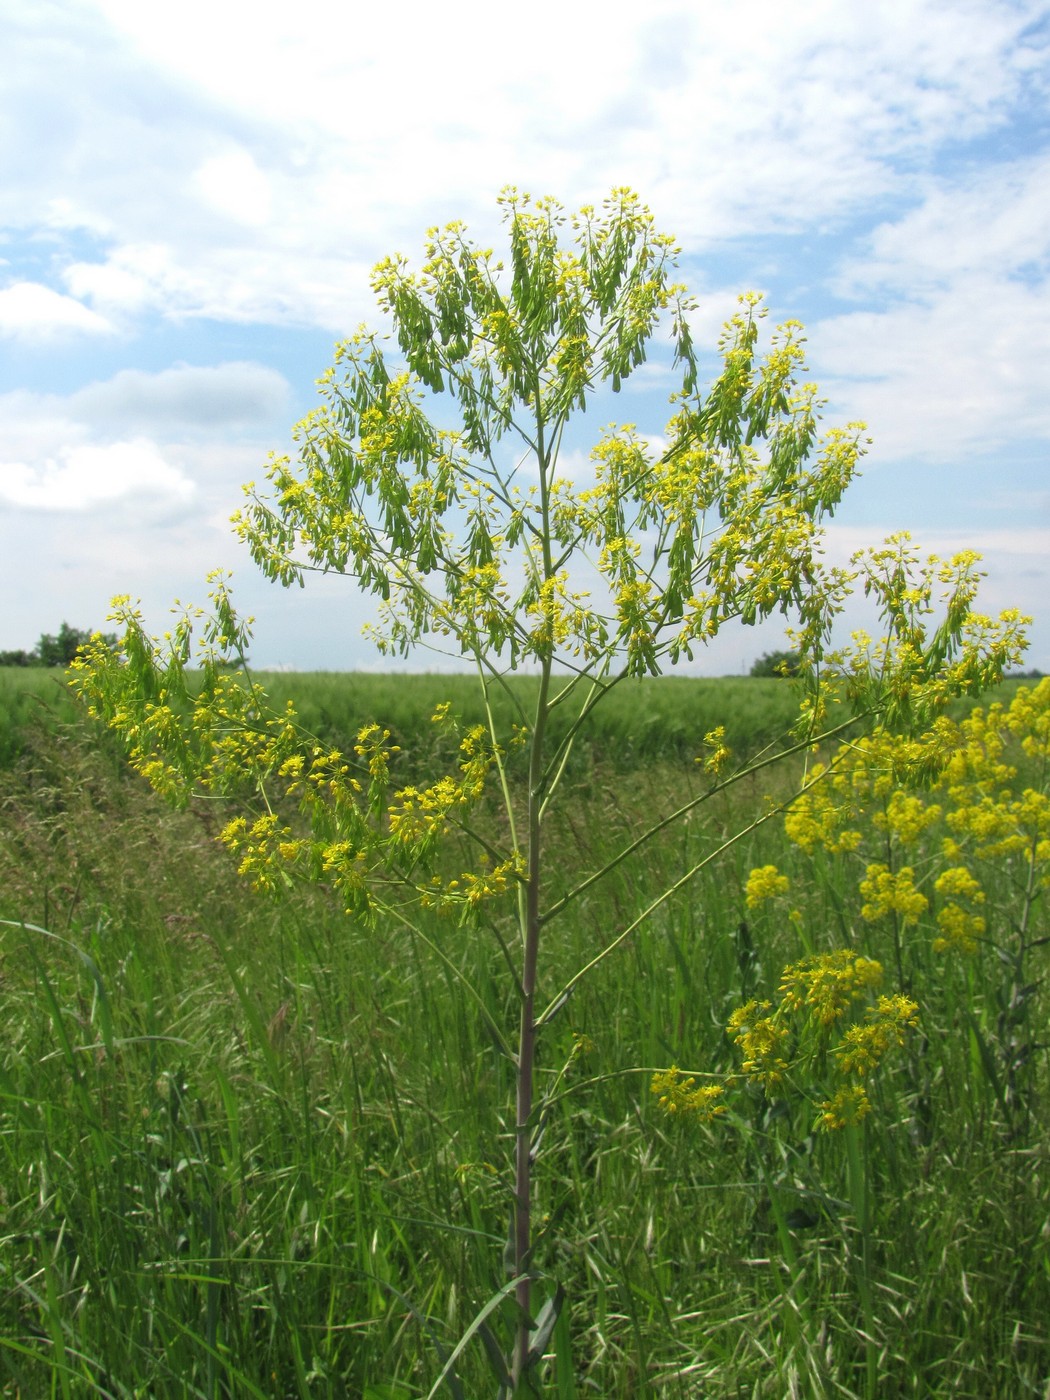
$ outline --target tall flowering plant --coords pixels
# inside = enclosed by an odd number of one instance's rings
[[[653,674],[697,654],[728,625],[787,615],[807,685],[792,753],[855,722],[916,723],[936,713],[953,694],[995,679],[1023,646],[1017,615],[989,621],[971,611],[979,575],[972,556],[922,566],[903,536],[839,569],[823,563],[820,532],[854,473],[865,444],[862,424],[820,431],[820,397],[806,376],[801,327],[789,321],[760,346],[761,298],[744,296],[706,375],[691,337],[695,303],[674,276],[678,249],[632,192],[617,188],[602,206],[567,215],[556,202],[505,191],[500,203],[507,236],[504,256],[474,243],[461,223],[429,231],[420,267],[397,255],[378,264],[372,281],[391,336],[362,328],[341,345],[321,384],[321,404],[297,426],[298,456],[270,461],[265,489],[250,485],[235,528],[266,575],[287,587],[316,572],[346,575],[376,606],[370,633],[382,654],[407,656],[420,646],[444,648],[476,670],[488,722],[464,733],[445,709],[435,716],[458,750],[452,771],[421,788],[398,780],[398,751],[381,725],[366,724],[345,752],[317,744],[290,708],[275,711],[244,663],[249,626],[235,615],[225,577],[215,578],[211,612],[182,614],[168,636],[152,638],[133,602],[118,601],[123,653],[95,643],[79,663],[77,683],[93,710],[123,736],[135,766],[164,794],[181,803],[204,791],[242,804],[222,834],[245,876],[276,894],[303,879],[331,884],[355,920],[390,919],[433,948],[514,1071],[514,1145],[506,1179],[508,1283],[478,1309],[477,1336],[508,1294],[515,1300],[509,1350],[486,1346],[502,1394],[516,1393],[534,1375],[563,1304],[533,1212],[535,1149],[550,1105],[537,1090],[537,1046],[581,979],[639,929],[723,849],[703,850],[669,887],[641,891],[637,906],[584,968],[558,986],[542,956],[588,891],[699,803],[773,760],[736,765],[717,730],[709,738],[704,789],[593,869],[568,869],[545,837],[567,790],[568,757],[592,714],[625,678]],[[659,440],[615,421],[598,433],[584,469],[562,447],[597,391],[617,392],[654,349],[673,384],[668,425]],[[510,1020],[501,1025],[420,912],[446,912],[495,940],[507,971]],[[830,635],[854,585],[876,595],[887,627],[883,642],[833,653]],[[525,665],[537,680],[528,708],[508,678]],[[504,732],[491,699],[502,690],[516,718]],[[556,710],[570,717],[554,739],[550,722]]]
[[[777,1097],[797,1090],[815,1101],[817,1126],[828,1130],[861,1120],[871,1109],[869,1087],[881,1065],[920,1026],[920,1006],[944,1003],[950,973],[962,971],[964,1020],[1010,1133],[1030,1122],[1039,1032],[1035,1011],[1043,980],[1032,962],[1050,943],[1050,683],[1018,687],[1011,700],[974,708],[963,718],[940,717],[927,733],[913,740],[882,730],[842,743],[826,762],[811,766],[801,792],[784,817],[784,830],[804,862],[805,879],[794,880],[772,863],[750,871],[744,898],[750,910],[811,898],[813,924],[822,921],[825,902],[831,902],[854,946],[808,957],[784,971],[777,1001],[751,999],[733,1013],[726,1029],[741,1056],[740,1070],[727,1080],[708,1075],[704,1086],[675,1068],[653,1077],[653,1089],[666,1109],[708,1119],[727,1111],[733,1087],[747,1083]],[[800,926],[808,922],[801,908],[791,907],[787,916]],[[831,1088],[822,1100],[815,1085],[820,1079]],[[894,985],[886,990],[886,962]]]

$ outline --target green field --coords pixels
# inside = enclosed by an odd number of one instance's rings
[[[433,913],[420,941],[395,924],[359,925],[320,887],[297,888],[278,903],[250,890],[213,838],[227,815],[214,802],[172,812],[127,770],[113,743],[83,722],[51,674],[0,672],[0,1008],[0,1387],[10,1397],[412,1397],[496,1394],[480,1331],[452,1353],[503,1284],[513,1073],[451,969],[466,973],[499,1023],[513,1004],[497,939]],[[1050,1140],[1047,1133],[1047,908],[1037,856],[1008,851],[983,871],[987,936],[972,953],[934,951],[935,925],[863,917],[854,858],[800,850],[774,820],[708,867],[575,989],[543,1045],[541,1078],[564,1076],[536,1159],[543,1273],[564,1283],[567,1305],[548,1345],[544,1393],[557,1397],[1017,1397],[1050,1395]],[[874,1112],[853,1130],[817,1133],[813,1102],[744,1091],[727,1117],[701,1126],[663,1115],[648,1088],[652,1071],[676,1064],[725,1076],[740,1062],[724,1026],[743,1000],[774,997],[785,963],[843,945],[879,959],[921,1004],[920,1030],[876,1083]],[[620,688],[574,758],[573,795],[548,837],[567,871],[596,868],[699,787],[703,735],[721,723],[741,755],[777,742],[792,711],[785,681],[667,679]],[[391,728],[410,779],[447,761],[430,736],[429,712],[444,697],[470,722],[476,705],[471,678],[288,675],[266,678],[276,701],[290,695],[319,739],[344,744],[367,719]],[[546,951],[545,979],[554,990],[662,887],[762,809],[764,790],[755,780],[624,860]],[[948,828],[933,817],[906,857],[931,890]],[[791,897],[748,909],[747,873],[768,862],[791,877]],[[1050,792],[1046,754],[1016,752],[1018,792]],[[501,1341],[514,1319],[497,1307],[488,1320]]]
[[[777,740],[794,715],[791,690],[783,681],[766,679],[694,679],[669,676],[620,684],[597,712],[587,745],[594,757],[629,768],[658,759],[691,759],[702,747],[704,734],[721,724],[726,726],[729,743],[740,749]],[[450,699],[466,725],[485,719],[476,679],[469,674],[261,673],[257,677],[278,706],[293,698],[303,723],[326,742],[347,742],[362,724],[375,720],[391,728],[397,742],[414,752],[437,703]],[[26,721],[36,714],[70,720],[75,713],[58,670],[0,667],[0,764],[6,762],[23,741]],[[512,685],[526,703],[535,691],[535,682],[523,676]],[[510,715],[510,704],[504,700],[501,719]]]

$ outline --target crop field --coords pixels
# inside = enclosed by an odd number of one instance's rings
[[[565,1305],[545,1342],[543,1395],[732,1400],[793,1397],[1050,1397],[1050,1168],[1047,957],[1050,946],[1050,685],[1008,685],[958,724],[944,775],[909,787],[885,780],[894,756],[858,748],[802,804],[759,824],[770,794],[761,774],[705,803],[632,854],[561,923],[542,970],[551,995],[645,908],[645,890],[666,888],[739,829],[753,827],[665,902],[565,1000],[540,1047],[548,1113],[536,1157],[541,1272],[564,1286]],[[425,911],[417,935],[395,920],[357,920],[320,884],[295,886],[279,899],[253,889],[215,838],[231,813],[216,801],[169,809],[128,768],[116,744],[80,715],[55,674],[0,671],[0,1392],[6,1397],[317,1397],[385,1400],[496,1395],[489,1344],[514,1326],[504,1267],[515,1074],[489,1031],[514,1013],[497,925]],[[571,791],[546,839],[573,872],[604,866],[656,818],[704,790],[703,737],[721,724],[735,756],[778,745],[794,709],[788,681],[667,679],[620,687],[572,758]],[[345,747],[370,719],[390,728],[407,783],[440,775],[451,761],[429,718],[444,699],[467,725],[481,718],[470,677],[283,675],[265,678],[277,703],[290,696],[321,744]],[[800,1057],[806,1030],[790,1031],[784,968],[814,968],[830,950],[850,949],[880,995],[916,1003],[915,1021],[866,1081],[866,1105],[837,1093],[845,1052],[831,1041]],[[673,1065],[724,1092],[721,1114],[668,1113],[650,1086]],[[765,1017],[783,1037],[780,1079],[756,1039]]]

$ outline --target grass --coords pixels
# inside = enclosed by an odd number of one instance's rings
[[[499,1262],[506,1222],[511,1072],[438,954],[394,927],[359,928],[318,889],[274,905],[240,884],[213,838],[221,813],[163,809],[104,742],[59,714],[47,726],[24,724],[0,793],[0,1007],[0,1375],[5,1396],[412,1397],[495,1393],[482,1337],[513,1326],[508,1303],[480,1313],[506,1281]],[[769,994],[801,943],[863,938],[890,964],[889,936],[861,926],[847,870],[789,848],[773,822],[699,878],[575,991],[545,1040],[541,1070],[549,1084],[568,1066],[538,1155],[543,1232],[536,1266],[566,1287],[567,1311],[548,1343],[547,1394],[560,1397],[1021,1396],[1050,1394],[1050,1271],[1044,1234],[1050,1207],[1045,1048],[1034,1048],[1028,1118],[1006,1115],[993,1078],[1003,978],[992,953],[967,963],[912,950],[923,988],[923,1043],[882,1082],[877,1112],[851,1135],[812,1133],[813,1109],[744,1097],[730,1120],[699,1128],[661,1116],[648,1090],[648,1070],[674,1063],[720,1072],[734,1065],[724,1021],[743,998]],[[632,726],[629,703],[581,761],[574,805],[552,837],[570,865],[598,863],[694,782],[696,735],[727,716],[743,727],[745,694],[778,698],[782,682],[661,683],[646,694],[645,713],[663,723]],[[608,932],[758,801],[748,792],[658,842],[580,905],[548,964],[551,988],[601,946]],[[335,734],[376,713],[408,740],[447,681],[401,677],[384,691],[318,679],[295,697]],[[497,1021],[509,1013],[501,957],[493,941],[438,919],[424,930],[471,977]],[[749,868],[775,861],[796,880],[803,931],[778,908],[747,912],[742,893]],[[1026,1024],[1046,1024],[1041,951]],[[1046,909],[1035,904],[1030,940],[1046,934]],[[996,907],[1014,899],[1005,871]]]
[[[33,667],[0,667],[0,770],[9,767],[24,749],[31,724],[40,718],[46,723],[70,722],[76,714],[74,704],[66,688],[64,671]]]
[[[793,718],[792,689],[777,679],[726,678],[717,680],[668,676],[623,682],[616,687],[595,713],[588,739],[589,757],[607,766],[632,770],[646,763],[669,760],[690,760],[702,751],[705,734],[723,724],[731,747],[741,749],[776,741]],[[276,703],[293,697],[304,722],[324,737],[344,738],[361,723],[376,719],[391,729],[394,738],[408,750],[418,745],[419,731],[438,702],[449,699],[465,725],[484,722],[485,716],[476,679],[468,675],[445,676],[429,675],[383,676],[314,673],[307,678],[285,674],[266,675],[259,678]],[[523,675],[512,682],[512,691],[532,713],[537,681]],[[497,696],[497,720],[508,725],[515,717],[508,701]],[[552,738],[557,743],[562,716],[557,710],[552,718]]]
[[[779,740],[798,712],[792,686],[779,679],[742,677],[708,678],[666,676],[620,683],[596,711],[576,763],[585,770],[590,763],[628,773],[650,764],[679,763],[688,765],[703,749],[705,735],[720,725],[726,728],[726,741],[736,754],[747,754]],[[292,698],[303,724],[325,742],[345,745],[363,724],[375,720],[390,729],[395,743],[431,764],[436,758],[425,742],[435,706],[448,699],[466,726],[485,721],[476,679],[468,674],[292,673],[257,673],[257,677],[277,706]],[[77,714],[60,671],[41,668],[0,667],[0,769],[10,766],[24,746],[31,720],[39,718],[52,725],[71,722]],[[535,690],[535,679],[520,675],[511,687],[528,704]],[[509,701],[496,696],[496,718],[502,723],[514,718]],[[560,738],[562,717],[556,710],[551,721],[553,738]],[[1009,697],[1018,684],[1010,680],[995,694]]]

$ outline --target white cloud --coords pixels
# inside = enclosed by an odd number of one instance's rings
[[[191,511],[213,530],[226,534],[229,514],[240,501],[240,481],[256,473],[279,423],[285,429],[290,386],[280,373],[258,364],[233,362],[211,367],[181,365],[153,374],[131,369],[63,396],[16,391],[0,397],[0,499],[9,511],[90,511],[122,501],[128,508],[119,521],[92,526],[100,531],[151,524]]]
[[[27,340],[47,340],[71,334],[111,334],[114,329],[110,322],[75,299],[62,295],[39,283],[17,282],[0,291],[0,335]]]
[[[1050,265],[1050,222],[1046,219],[1050,200],[1050,151],[998,166],[986,167],[955,180],[928,179],[923,199],[900,218],[879,224],[870,235],[864,255],[848,259],[833,279],[835,287],[846,296],[864,297],[875,290],[922,300],[968,276],[1032,279],[1045,278]]]
[[[352,47],[331,42],[345,14],[338,0],[305,0],[293,9],[269,11],[263,24],[248,0],[188,0],[176,10],[145,9],[134,0],[97,0],[97,9],[155,65],[189,80],[245,115],[269,114],[283,125],[308,126],[357,143],[381,133],[397,155],[406,137],[422,149],[460,134],[517,129],[528,145],[561,144],[569,133],[620,142],[624,132],[649,130],[670,93],[709,123],[684,129],[677,158],[693,164],[715,133],[809,132],[829,144],[847,128],[881,151],[912,147],[930,136],[984,129],[1032,66],[1032,45],[1018,42],[1027,24],[1043,15],[1043,6],[959,0],[949,10],[928,0],[880,0],[861,9],[828,0],[796,8],[789,26],[775,0],[742,0],[731,9],[662,0],[595,19],[593,7],[579,0],[536,0],[528,23],[513,27],[513,64],[507,63],[507,32],[481,0],[460,0],[446,8],[414,7],[391,46],[390,14],[379,6],[355,12]]]
[[[749,0],[732,8],[707,7],[688,32],[677,81],[653,82],[654,126],[665,135],[663,167],[653,196],[661,208],[674,208],[677,232],[691,242],[749,232],[779,233],[821,226],[888,197],[900,200],[942,142],[960,140],[995,128],[1024,84],[1030,49],[1021,37],[1027,19],[1041,13],[1041,7],[974,3],[944,7],[915,0],[887,0],[863,7],[827,3],[795,8],[787,25],[780,10],[762,0]],[[665,40],[669,49],[678,36],[671,30]]]
[[[276,417],[282,420],[287,414],[290,392],[288,383],[279,372],[255,363],[233,362],[217,366],[201,367],[181,365],[154,374],[132,369],[121,371],[107,381],[90,384],[70,396],[67,409],[74,418],[99,427],[126,431],[129,426],[144,428],[154,434],[187,433],[213,433],[217,428],[265,431]]]
[[[203,436],[213,443],[229,445],[231,434],[265,443],[278,431],[287,429],[289,384],[278,371],[252,362],[231,362],[214,366],[179,365],[154,373],[126,369],[106,380],[91,382],[68,395],[41,394],[19,389],[0,396],[0,457],[52,456],[62,444],[123,440],[143,436],[169,444],[180,444]]]
[[[1030,290],[1016,283],[985,277],[956,285],[929,305],[910,303],[882,312],[858,312],[826,320],[811,328],[812,363],[821,371],[821,387],[831,398],[836,416],[864,419],[871,429],[878,457],[914,457],[943,462],[967,453],[1002,449],[1012,441],[1050,437],[1050,284]]]
[[[164,246],[128,244],[119,248],[103,262],[75,262],[63,269],[62,279],[73,295],[87,300],[113,314],[137,313],[166,299],[175,310],[179,301],[171,283],[170,254]]]
[[[270,220],[272,201],[269,181],[248,152],[241,149],[232,150],[210,158],[196,172],[195,181],[205,200],[216,209],[237,222],[256,227],[264,225]]]
[[[156,244],[119,245],[100,262],[75,261],[61,275],[69,289],[112,315],[126,317],[155,310],[170,319],[205,318],[236,323],[264,323],[323,328],[335,335],[345,334],[365,312],[367,274],[370,263],[357,263],[327,251],[290,250],[278,238],[247,248],[238,243],[210,243],[192,251]]]
[[[879,455],[920,457],[944,461],[965,452],[996,449],[1013,440],[1050,437],[1050,223],[1050,156],[1040,156],[972,174],[958,184],[933,181],[925,199],[897,220],[884,222],[871,234],[871,259],[853,258],[843,270],[841,288],[853,296],[879,297],[880,306],[827,318],[810,329],[812,358],[837,409],[870,422]]]
[[[61,449],[57,456],[34,465],[21,462],[0,462],[0,500],[10,506],[47,511],[84,511],[131,497],[158,497],[173,505],[189,504],[195,493],[194,483],[163,457],[155,445],[143,439],[104,445],[81,445]]]
[[[1038,74],[1039,51],[1024,29],[1044,11],[1037,1],[961,0],[949,10],[929,0],[884,0],[860,9],[825,0],[794,12],[789,26],[772,0],[744,0],[732,9],[664,1],[596,21],[590,4],[540,0],[514,34],[513,64],[508,63],[506,31],[479,0],[459,0],[449,9],[415,8],[390,44],[390,16],[382,8],[355,12],[353,46],[331,42],[344,16],[338,0],[305,0],[292,10],[259,12],[242,0],[188,0],[176,10],[120,0],[77,5],[75,33],[22,16],[22,69],[54,98],[49,118],[33,131],[44,154],[12,182],[11,209],[109,232],[102,251],[73,259],[65,284],[99,308],[313,325],[345,331],[370,310],[366,268],[394,247],[416,251],[424,224],[462,215],[486,239],[494,229],[493,195],[507,180],[575,202],[633,183],[692,250],[738,234],[785,232],[841,220],[881,199],[906,195],[940,143],[993,131]]]

